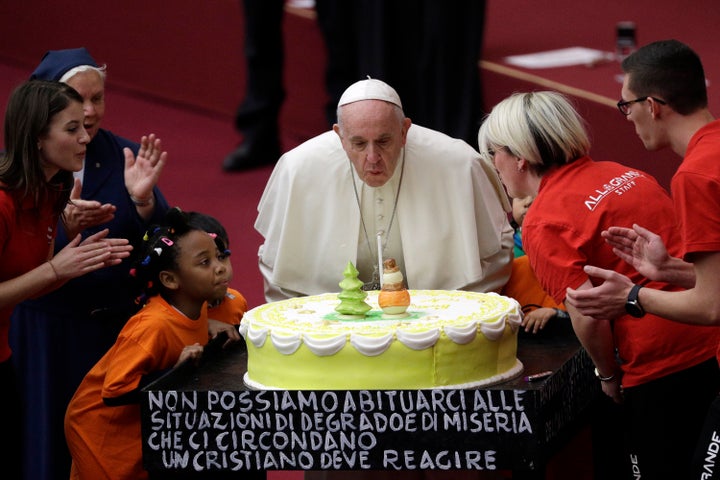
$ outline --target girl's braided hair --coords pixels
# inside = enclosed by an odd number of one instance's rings
[[[216,218],[206,214],[194,211],[187,212],[188,224],[195,228],[203,230],[214,236],[215,242],[219,251],[224,255],[228,256],[230,255],[229,244],[229,237],[227,231],[220,222]]]
[[[179,253],[177,241],[189,232],[198,228],[190,225],[188,215],[179,208],[175,207],[168,210],[163,224],[152,226],[143,237],[139,255],[136,259],[130,274],[136,281],[141,294],[135,302],[143,305],[147,299],[162,292],[162,284],[159,277],[160,273],[165,270],[175,270],[178,266],[177,260]]]

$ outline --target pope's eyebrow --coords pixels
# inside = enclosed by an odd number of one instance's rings
[[[384,133],[375,139],[369,140],[367,138],[360,136],[356,136],[350,137],[350,140],[354,142],[359,141],[381,141],[385,140],[392,139],[393,135],[390,133]]]

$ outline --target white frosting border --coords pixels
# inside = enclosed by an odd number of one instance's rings
[[[502,338],[506,322],[516,331],[521,322],[521,317],[517,315],[510,315],[505,319],[501,319],[492,323],[480,323],[476,321],[471,322],[465,326],[447,326],[440,328],[433,328],[423,332],[414,332],[398,329],[395,334],[388,334],[378,337],[365,336],[357,333],[350,334],[349,343],[359,352],[367,356],[376,356],[385,352],[391,346],[394,336],[402,344],[414,350],[422,350],[433,347],[437,343],[443,330],[451,341],[457,344],[463,345],[472,342],[477,335],[479,323],[479,329],[486,338],[491,341],[497,341]],[[285,355],[291,355],[298,349],[303,342],[316,356],[328,356],[333,355],[343,349],[348,342],[348,334],[339,334],[335,336],[319,338],[306,334],[281,335],[275,332],[269,332],[269,328],[250,328],[246,325],[240,324],[240,333],[257,348],[262,348],[269,334],[271,342],[277,351]]]

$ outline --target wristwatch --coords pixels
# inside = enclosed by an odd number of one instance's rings
[[[625,306],[625,308],[628,314],[639,319],[645,315],[645,311],[639,301],[638,294],[642,286],[637,284],[632,287],[629,293]]]

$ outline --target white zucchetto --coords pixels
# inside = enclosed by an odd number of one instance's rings
[[[368,77],[368,79],[359,81],[353,84],[347,88],[341,97],[338,103],[338,107],[362,100],[382,100],[396,105],[402,109],[401,99],[397,93],[391,86],[380,80],[372,79]]]

